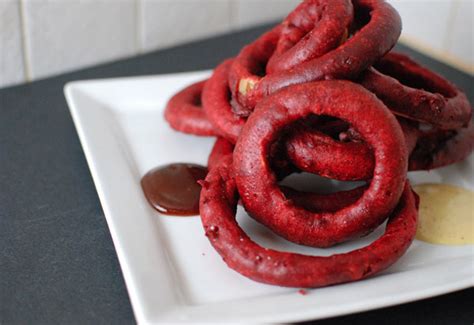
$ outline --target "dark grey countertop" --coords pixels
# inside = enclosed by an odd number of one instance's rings
[[[225,58],[234,55],[238,49],[259,35],[265,29],[257,28],[189,44],[22,85],[0,90],[0,306],[0,324],[109,324],[134,323],[134,317],[114,248],[86,161],[63,95],[63,84],[72,80],[158,74],[211,68]],[[369,323],[386,324],[471,324],[474,320],[474,289],[470,289],[409,304],[315,322],[321,324]],[[399,50],[406,52],[464,88],[472,103],[474,94],[472,77],[401,46]]]

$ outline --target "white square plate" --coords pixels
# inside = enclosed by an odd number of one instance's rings
[[[172,130],[163,119],[163,109],[168,98],[182,87],[209,75],[208,71],[146,77],[72,82],[65,87],[66,97],[93,176],[118,255],[137,321],[141,323],[155,323],[163,321],[200,321],[285,322],[315,319],[357,312],[421,299],[473,286],[473,246],[437,246],[415,241],[407,253],[393,266],[379,275],[363,281],[311,290],[305,295],[299,294],[297,289],[275,287],[254,282],[229,269],[209,244],[198,217],[179,218],[160,215],[149,206],[141,190],[140,179],[148,170],[156,166],[174,162],[188,162],[205,164],[214,140],[182,134]],[[327,255],[364,246],[379,236],[384,231],[380,228],[372,235],[354,242],[323,250],[297,246],[273,235],[239,210],[238,222],[258,243],[274,248],[313,254]],[[474,158],[472,154],[468,161],[435,171],[412,173],[410,177],[414,182],[439,182],[450,183],[473,189],[474,183],[472,172]]]

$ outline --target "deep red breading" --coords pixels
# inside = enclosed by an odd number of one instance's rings
[[[282,286],[312,288],[359,280],[373,275],[385,269],[394,263],[403,255],[410,245],[416,233],[417,219],[417,200],[408,183],[404,187],[403,193],[397,206],[390,216],[384,235],[366,247],[346,253],[327,256],[309,256],[295,253],[283,252],[262,247],[251,240],[238,225],[235,219],[236,206],[239,198],[232,172],[232,156],[228,155],[222,159],[218,165],[210,171],[202,185],[200,204],[201,218],[206,235],[213,246],[229,267],[243,275],[259,282]],[[333,204],[332,209],[342,209],[347,202],[337,201],[327,201]]]
[[[165,119],[167,120],[171,127],[181,132],[202,136],[213,136],[217,135],[215,128],[208,119],[201,105],[201,98],[202,90],[206,81],[205,80],[190,85],[174,95],[169,101],[165,109]]]
[[[236,184],[242,201],[245,208],[251,216],[281,236],[293,242],[310,246],[327,247],[368,233],[381,224],[396,205],[402,192],[407,170],[407,152],[402,131],[393,114],[371,93],[359,85],[346,81],[323,81],[291,86],[261,101],[247,121],[238,140],[233,154]],[[352,205],[335,213],[312,213],[288,201],[279,188],[268,158],[272,144],[276,142],[282,130],[296,121],[306,117],[311,114],[332,116],[350,123],[373,149],[375,158],[375,164],[370,185],[361,198]]]
[[[242,49],[235,58],[228,59],[219,64],[209,79],[189,86],[172,97],[165,110],[165,118],[174,129],[190,134],[218,136],[208,160],[209,175],[201,182],[200,214],[207,237],[229,267],[254,280],[270,284],[307,288],[358,280],[377,273],[393,264],[407,249],[415,236],[418,200],[406,180],[407,170],[427,170],[444,166],[463,160],[472,152],[474,145],[474,124],[471,120],[472,108],[464,93],[453,84],[404,55],[390,51],[397,41],[401,31],[401,21],[397,12],[384,0],[305,0],[279,24]],[[348,253],[323,257],[309,256],[266,249],[253,242],[235,222],[235,213],[239,199],[249,215],[281,236],[295,243],[319,247],[329,246],[368,234],[388,219],[385,234],[368,246]],[[309,193],[278,185],[281,180],[293,172],[309,172],[328,178],[345,181],[363,180],[367,184],[351,190],[327,194]]]

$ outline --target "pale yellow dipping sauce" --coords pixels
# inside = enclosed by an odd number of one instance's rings
[[[429,243],[449,245],[474,244],[474,192],[460,187],[444,184],[421,184],[413,187],[415,191],[420,197],[419,218],[416,238]]]

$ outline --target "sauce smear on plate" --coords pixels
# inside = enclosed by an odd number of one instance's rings
[[[161,213],[171,215],[184,216],[199,215],[199,200],[201,187],[196,181],[204,179],[207,173],[207,168],[199,165],[187,163],[175,163],[152,169],[142,178],[141,183],[144,193],[148,201],[155,209]]]
[[[414,187],[415,192],[420,196],[419,219],[416,238],[429,243],[438,244],[451,245],[474,244],[474,192],[460,187],[444,184],[421,184]]]

